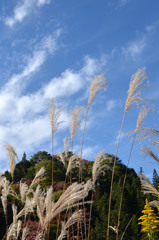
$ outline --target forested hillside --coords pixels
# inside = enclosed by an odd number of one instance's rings
[[[120,232],[119,234],[120,238],[126,228],[124,239],[131,239],[133,240],[142,239],[141,227],[138,224],[138,219],[144,206],[145,197],[142,193],[141,188],[140,181],[137,175],[133,169],[128,169],[127,175],[127,179],[125,187],[121,215]],[[90,239],[104,240],[106,236],[107,219],[109,198],[110,186],[114,155],[104,154],[105,158],[102,164],[107,164],[110,169],[104,168],[103,174],[100,174],[95,184],[94,199],[92,211],[92,217],[91,224]],[[32,181],[36,173],[41,167],[45,167],[46,171],[40,184],[43,189],[47,189],[51,184],[51,155],[45,151],[39,151],[28,160],[25,152],[21,161],[17,163],[15,168],[13,188],[16,189],[17,194],[19,194],[19,187],[20,181],[29,185]],[[110,227],[111,234],[110,239],[115,239],[115,232],[113,235],[113,229],[117,223],[119,204],[119,198],[121,194],[121,190],[126,168],[126,167],[118,158],[117,160],[116,170],[114,178],[114,184],[112,196],[112,203],[111,220],[110,225],[112,229]],[[56,202],[63,192],[65,187],[66,189],[69,184],[69,178],[65,178],[66,170],[68,166],[68,163],[64,166],[57,155],[54,155],[54,178],[53,197]],[[93,161],[82,160],[82,178],[84,182],[92,178],[92,171]],[[4,234],[6,229],[2,206],[1,204],[0,211],[0,216],[1,236]],[[53,220],[51,224],[50,233],[50,239],[54,239],[56,235],[57,221]],[[38,220],[35,214],[31,214],[28,218],[28,220],[36,232],[36,223],[38,226]],[[11,204],[15,201],[10,196],[8,204],[8,223],[12,223],[12,217]],[[78,168],[72,168],[72,182],[76,182],[79,176],[78,172]],[[85,207],[86,215],[85,213],[87,225],[89,220],[90,205],[86,203]],[[11,181],[11,175],[9,171],[7,171],[3,174]],[[21,204],[16,201],[19,210],[22,208]],[[86,200],[91,200],[91,191]],[[65,212],[63,212],[60,221],[64,219]],[[68,156],[73,155],[70,151]],[[28,239],[32,238],[31,234]]]

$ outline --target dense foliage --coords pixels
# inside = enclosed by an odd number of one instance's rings
[[[141,227],[138,224],[138,219],[143,208],[145,199],[142,193],[139,179],[137,175],[133,169],[128,169],[126,185],[125,186],[124,195],[121,214],[120,225],[120,231],[119,236],[121,236],[129,221],[131,221],[126,231],[125,235],[125,239],[129,239],[131,237],[132,240],[142,239]],[[90,239],[104,240],[106,236],[107,218],[109,196],[110,188],[111,174],[111,170],[104,170],[104,177],[102,173],[96,181],[91,225]],[[51,182],[51,155],[45,151],[39,151],[27,161],[25,152],[21,161],[16,164],[15,171],[15,176],[14,185],[18,187],[19,182],[22,178],[27,184],[29,184],[39,169],[44,166],[46,170],[44,177],[44,179],[41,183],[42,188],[46,188],[50,186]],[[114,178],[114,185],[112,197],[112,206],[110,226],[112,227],[110,239],[115,239],[115,235],[113,237],[113,227],[115,227],[117,223],[117,219],[119,206],[119,199],[121,192],[122,184],[124,176],[126,170],[126,166],[118,159],[117,160],[116,170]],[[59,160],[58,156],[55,155],[54,158],[54,193],[53,193],[55,201],[60,197],[63,191],[65,178],[65,174],[66,170],[62,163]],[[93,161],[82,160],[83,162],[83,166],[82,175],[83,181],[86,181],[92,177],[92,171]],[[114,156],[105,154],[105,159],[102,164],[107,163],[111,167],[112,167]],[[78,177],[78,169],[74,168],[72,171],[72,181],[77,181]],[[2,229],[5,229],[5,224],[4,217],[1,210],[0,212],[1,216],[1,220],[0,225],[2,234]],[[8,221],[12,222],[11,202],[8,206],[9,217]],[[52,229],[51,231],[53,237],[56,231],[56,220],[52,224]],[[3,174],[11,181],[11,174],[7,171]],[[88,203],[85,207],[87,212],[86,219],[89,211],[89,206]],[[37,220],[36,216],[32,216],[31,220]],[[91,197],[91,192],[88,197],[89,201]],[[51,236],[50,239],[54,239]],[[71,151],[69,154],[72,155]],[[21,208],[20,204],[18,207]],[[12,202],[12,199],[9,200]],[[2,211],[2,205],[1,208]]]

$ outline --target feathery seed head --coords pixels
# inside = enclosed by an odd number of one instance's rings
[[[77,130],[83,118],[83,113],[84,107],[82,106],[76,106],[73,110],[69,111],[71,112],[72,119],[71,124],[71,130],[70,128],[71,134],[71,139],[73,143],[74,136],[77,134]]]
[[[20,194],[22,203],[24,203],[25,197],[28,193],[28,187],[26,183],[22,183],[20,180]]]
[[[36,174],[30,186],[30,188],[34,187],[35,185],[39,183],[39,182],[43,176],[45,172],[45,168],[43,166]]]
[[[66,136],[63,140],[64,144],[64,149],[66,158],[68,155],[68,151],[70,144],[68,136],[67,138]]]
[[[65,159],[62,153],[60,152],[58,152],[57,155],[59,157],[59,161],[62,162],[65,167]]]
[[[148,179],[143,173],[141,173],[137,176],[139,176],[141,184],[144,194],[151,194],[158,198],[159,196],[159,192],[157,190]]]
[[[88,108],[90,108],[91,104],[93,101],[95,97],[99,91],[99,90],[104,89],[106,89],[106,77],[105,79],[104,74],[99,74],[101,75],[97,75],[92,82],[90,89],[90,92],[88,102]]]
[[[138,107],[139,103],[145,104],[144,103],[144,98],[142,96],[140,91],[141,89],[146,87],[150,85],[147,84],[142,86],[142,84],[148,77],[146,73],[146,68],[140,68],[136,73],[132,75],[129,87],[127,101],[126,99],[125,109],[125,113],[129,110],[130,106],[134,103],[136,103]]]
[[[78,221],[81,222],[82,220],[82,212],[80,209],[79,211],[75,211],[72,215],[73,216],[69,217],[68,221],[66,223],[62,222],[62,227],[60,237],[59,235],[58,240],[61,240],[66,237],[68,231],[67,230],[67,229]]]
[[[101,164],[103,161],[104,159],[105,161],[104,155],[104,151],[102,151],[98,153],[95,158],[92,170],[92,175],[93,183],[95,184],[97,178],[101,173],[105,174],[104,169],[110,169],[110,167],[106,164],[101,165]]]
[[[13,180],[15,165],[16,165],[16,161],[18,158],[17,153],[16,155],[15,149],[11,145],[7,143],[8,144],[4,145],[5,148],[8,154],[9,158],[9,165],[12,177],[12,181]]]
[[[143,107],[139,113],[139,114],[136,126],[135,132],[138,132],[141,128],[141,126],[143,122],[147,115],[147,113],[152,109]]]
[[[57,110],[56,101],[56,99],[51,99],[49,103],[49,117],[51,126],[52,134],[52,135],[57,131],[58,127],[62,122],[60,122],[58,121],[60,116],[60,114],[63,110],[64,109]]]
[[[68,168],[67,166],[66,177],[72,169],[79,166],[79,156],[76,154],[72,155],[69,159]]]
[[[26,226],[27,227],[23,228],[22,239],[20,240],[26,240],[26,237],[29,233],[29,228]]]

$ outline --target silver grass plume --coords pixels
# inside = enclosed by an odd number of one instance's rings
[[[159,208],[159,201],[155,200],[154,200],[150,202],[149,203],[150,206],[158,209],[159,211],[158,206]]]
[[[79,183],[74,183],[67,188],[66,191],[65,191],[54,205],[51,212],[50,213],[47,218],[45,224],[48,225],[48,223],[60,213],[65,210],[68,209],[69,209],[74,206],[76,206],[80,204],[79,201],[85,199],[83,198],[87,197],[89,191],[92,190],[93,186],[92,181],[90,180],[85,183],[77,184]]]
[[[157,147],[157,150],[159,150],[159,131],[156,129],[151,128],[147,127],[145,127],[144,129],[143,127],[141,134],[140,133],[140,138],[139,140],[140,142],[145,139],[148,138],[151,143]]]
[[[71,217],[69,217],[68,221],[66,223],[62,222],[62,227],[61,232],[57,240],[61,240],[67,236],[67,231],[68,233],[67,229],[78,221],[80,221],[81,223],[82,219],[82,211],[80,210],[75,212],[74,212]]]
[[[20,190],[21,202],[24,203],[26,195],[27,195],[29,191],[28,187],[26,183],[22,183],[20,180]]]
[[[53,197],[53,189],[51,185],[49,189],[47,189],[45,200],[45,214],[46,218],[45,216],[46,220],[48,216],[52,210],[53,207],[55,203],[54,204]]]
[[[8,230],[7,235],[7,240],[18,239],[22,225],[22,221],[20,219],[18,222],[14,223],[11,224]]]
[[[8,154],[9,158],[9,165],[12,177],[12,181],[13,180],[15,165],[16,165],[16,161],[18,158],[17,153],[16,155],[15,149],[11,145],[7,143],[8,144],[4,145],[4,147],[6,150]]]
[[[144,194],[151,194],[155,196],[155,197],[159,197],[159,192],[157,190],[148,179],[143,173],[141,173],[137,176],[139,176],[141,184]]]
[[[74,168],[79,166],[79,159],[80,159],[78,155],[77,154],[73,154],[75,155],[72,155],[69,159],[68,165],[66,173],[66,175],[68,175],[70,171]]]
[[[63,140],[64,144],[64,149],[66,158],[68,155],[68,150],[70,145],[69,138],[65,137]]]
[[[58,158],[59,156],[59,161],[61,161],[65,167],[66,163],[66,159],[68,155],[68,150],[70,145],[69,138],[65,137],[63,140],[64,144],[64,150],[65,154],[64,154],[60,152],[57,153]]]
[[[59,161],[63,163],[64,167],[65,165],[66,164],[64,155],[60,152],[58,152],[57,155],[59,157]]]
[[[6,214],[7,210],[7,196],[9,195],[13,195],[11,196],[17,197],[17,195],[13,189],[12,188],[10,182],[5,178],[7,177],[1,177],[0,186],[2,189],[1,191],[2,195],[1,197],[3,209],[5,214]]]
[[[152,108],[148,108],[144,107],[140,110],[138,117],[135,130],[130,131],[128,134],[128,135],[132,135],[130,134],[135,133],[135,135],[133,139],[140,136],[141,132],[143,132],[143,127],[142,127],[144,119],[146,118],[147,114],[151,109]]]
[[[157,162],[159,163],[159,158],[154,154],[150,148],[143,145],[142,147],[142,151],[147,155],[152,158]]]
[[[95,184],[97,178],[102,172],[104,176],[105,172],[104,170],[106,169],[110,169],[110,167],[106,164],[101,165],[101,163],[105,160],[104,155],[104,151],[102,151],[98,153],[95,158],[92,170],[92,175],[93,183]]]
[[[143,122],[147,115],[147,113],[152,109],[143,107],[140,111],[138,117],[136,127],[135,132],[137,132],[141,129]]]
[[[49,222],[46,225],[46,223],[48,216],[52,210],[52,209],[55,204],[52,198],[53,189],[52,186],[48,189],[46,193],[40,189],[40,185],[38,185],[34,193],[34,200],[36,204],[37,210],[37,214],[39,218],[41,226],[43,230],[47,230],[47,229]]]
[[[44,238],[43,239],[44,236],[42,232],[41,232],[37,234],[35,240],[43,240]]]
[[[14,239],[18,239],[18,235],[19,236],[22,224],[22,221],[20,220],[18,220],[17,211],[17,206],[16,208],[15,204],[12,205],[13,218],[13,222],[10,226],[7,233],[7,240]]]
[[[29,229],[30,228],[26,227],[22,229],[24,230],[23,231],[21,240],[26,240],[26,238],[29,233]]]
[[[30,198],[26,197],[25,204],[24,209],[23,207],[25,219],[27,215],[30,211],[30,213],[35,211],[34,210],[34,209],[36,205],[34,198]]]
[[[40,185],[38,185],[34,193],[34,199],[36,204],[37,210],[37,214],[40,221],[40,223],[43,229],[44,225],[44,217],[45,217],[44,215],[45,207],[44,203],[45,199],[45,193],[40,189]]]
[[[49,103],[49,116],[51,127],[52,135],[56,132],[60,123],[63,123],[61,122],[58,121],[60,116],[60,114],[63,110],[64,109],[57,110],[56,101],[56,99],[51,99]]]
[[[74,136],[77,134],[77,129],[78,129],[80,125],[82,120],[83,120],[83,113],[84,107],[82,106],[76,106],[75,108],[70,111],[72,118],[70,131],[71,135],[71,139],[73,143]]]
[[[90,108],[91,104],[93,101],[95,97],[99,91],[99,90],[104,89],[106,89],[106,77],[105,79],[104,74],[99,74],[101,75],[97,75],[92,82],[90,89],[90,92],[88,102],[88,108]]]
[[[138,69],[138,71],[134,74],[132,75],[129,87],[127,101],[126,99],[125,109],[125,113],[127,112],[132,104],[135,103],[138,105],[139,105],[139,103],[143,104],[144,99],[141,94],[141,89],[146,88],[144,87],[150,86],[147,84],[142,86],[142,84],[148,77],[146,73],[146,69],[144,68],[140,68],[142,69]]]
[[[45,168],[43,166],[36,174],[30,186],[30,188],[34,187],[36,185],[40,182],[42,177],[43,177],[45,172]]]

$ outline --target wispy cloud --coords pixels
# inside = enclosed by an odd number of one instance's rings
[[[111,112],[117,105],[117,104],[116,100],[110,99],[112,100],[108,100],[106,106],[106,112]]]
[[[48,4],[52,1],[50,0],[23,0],[21,3],[16,5],[13,11],[13,15],[14,16],[10,17],[4,19],[4,23],[10,27],[14,27],[12,26],[19,22],[22,22],[25,17],[30,14],[33,9],[33,8],[38,7],[40,7],[46,4]]]
[[[147,32],[151,32],[157,29],[159,25],[159,20],[157,20],[151,24],[147,25],[145,29],[146,29]]]
[[[120,7],[121,6],[123,6],[127,4],[130,0],[119,0]]]
[[[58,48],[58,46],[57,41],[61,33],[61,30],[59,29],[51,35],[48,35],[50,36],[44,38],[41,42],[34,50],[32,54],[32,56],[28,57],[27,65],[25,66],[24,67],[23,71],[20,73],[13,75],[6,85],[5,85],[3,89],[7,90],[7,91],[16,89],[16,92],[20,89],[22,88],[22,81],[27,78],[32,74],[39,70],[39,69],[44,62],[46,61],[47,57],[49,54],[53,54]]]
[[[135,59],[138,55],[142,53],[142,52],[146,46],[146,40],[144,36],[143,38],[135,41],[130,42],[124,47],[122,47],[122,51],[125,56],[126,54],[126,57],[131,56],[135,61]]]

